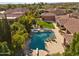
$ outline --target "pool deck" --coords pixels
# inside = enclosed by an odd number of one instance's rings
[[[64,37],[59,33],[59,28],[56,26],[56,24],[54,24],[56,29],[52,29],[52,31],[54,31],[56,37],[56,39],[55,38],[56,42],[51,41],[51,42],[47,42],[47,49],[49,51],[49,54],[62,53],[64,52],[64,47],[63,47]],[[57,42],[57,43],[56,43]]]
[[[39,50],[39,56],[44,56],[48,54],[63,53],[64,52],[64,48],[62,44],[63,44],[64,37],[59,32],[59,28],[56,26],[56,24],[53,25],[55,26],[55,29],[52,29],[52,31],[54,31],[56,38],[55,40],[56,40],[56,42],[50,41],[50,42],[46,42],[46,49],[48,50],[48,52],[43,50]],[[36,54],[36,50],[33,50],[32,54],[33,56],[37,56],[37,54]],[[57,43],[56,42],[57,42]]]

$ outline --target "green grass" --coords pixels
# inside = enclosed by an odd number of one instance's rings
[[[38,23],[37,24],[45,28],[46,28],[53,29],[51,28],[55,29],[54,25],[52,24],[54,23],[45,22],[41,20],[40,20],[36,22]]]

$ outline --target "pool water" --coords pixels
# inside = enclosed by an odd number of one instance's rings
[[[46,40],[52,36],[53,37],[54,36],[54,32],[50,32],[49,31],[45,32],[37,32],[33,33],[31,38],[30,49],[34,49],[38,48],[40,50],[45,50],[45,40]]]

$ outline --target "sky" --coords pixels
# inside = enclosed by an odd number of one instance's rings
[[[60,2],[79,2],[79,0],[0,0],[0,3],[32,3],[36,2],[34,3],[43,2],[51,3]]]

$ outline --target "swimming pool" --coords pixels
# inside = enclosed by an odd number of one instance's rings
[[[38,48],[40,50],[45,50],[45,41],[48,39],[53,37],[54,36],[54,32],[46,31],[44,32],[35,32],[33,33],[31,38],[30,49],[34,49]]]

